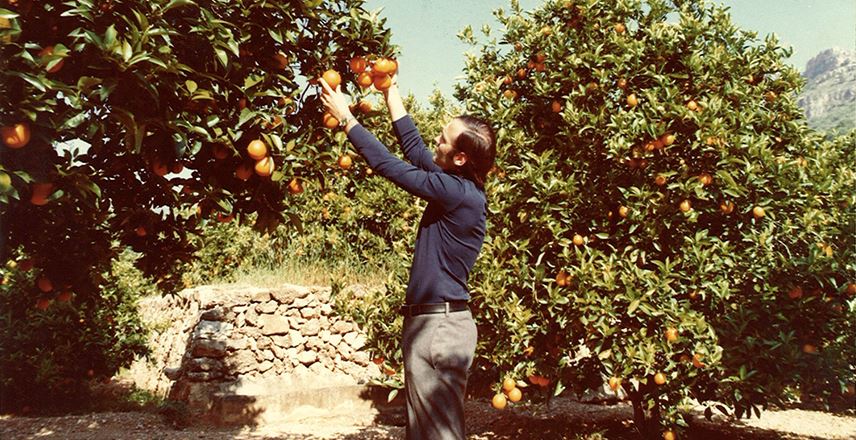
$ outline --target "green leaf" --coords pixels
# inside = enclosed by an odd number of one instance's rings
[[[174,8],[186,6],[191,5],[197,4],[191,0],[172,0],[165,6],[161,12],[162,13],[166,12]]]
[[[221,65],[225,68],[228,66],[228,56],[225,50],[224,50],[220,48],[216,48],[215,51],[217,58]]]
[[[0,18],[13,19],[14,19],[20,16],[16,13],[7,9],[1,8],[0,9]]]
[[[198,86],[196,82],[192,80],[186,80],[185,85],[189,93],[193,94],[198,88]]]

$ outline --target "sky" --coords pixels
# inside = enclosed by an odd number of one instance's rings
[[[468,24],[472,25],[476,35],[481,36],[480,29],[484,23],[492,26],[494,36],[499,36],[500,27],[491,12],[500,7],[508,10],[510,2],[506,0],[367,0],[364,7],[369,10],[383,9],[382,13],[393,35],[393,43],[399,45],[401,52],[399,59],[399,85],[405,94],[411,92],[423,103],[436,87],[451,98],[456,77],[463,75],[464,59],[463,53],[470,48],[455,36]],[[804,70],[807,61],[822,50],[833,47],[856,51],[856,0],[716,0],[721,4],[730,7],[733,22],[743,29],[756,31],[760,40],[772,32],[778,36],[782,46],[790,46],[795,50],[788,61],[800,71]],[[521,8],[531,9],[540,4],[540,0],[520,0]]]

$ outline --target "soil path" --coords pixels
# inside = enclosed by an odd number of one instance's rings
[[[234,439],[243,440],[276,439],[295,440],[324,439],[404,439],[403,414],[321,414],[316,410],[308,410],[289,424],[228,428],[196,426],[176,430],[162,416],[151,412],[112,412],[56,417],[0,416],[0,438],[6,440],[29,439],[123,439],[169,440],[198,439],[219,440]],[[557,398],[547,407],[530,408],[519,407],[498,411],[492,409],[487,401],[472,400],[467,403],[468,439],[537,439],[640,440],[632,427],[632,410],[627,403],[608,405],[583,404],[571,399]],[[733,439],[737,440],[810,439],[847,440],[856,439],[856,413],[838,414],[794,409],[764,412],[760,419],[733,421],[719,417],[710,422],[700,417],[695,418],[690,429],[682,434],[683,439]]]

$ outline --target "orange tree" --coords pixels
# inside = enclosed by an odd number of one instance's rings
[[[193,236],[206,221],[253,218],[256,229],[269,232],[282,223],[297,227],[302,204],[296,198],[304,189],[317,191],[327,185],[326,165],[336,160],[331,143],[345,143],[322,125],[322,111],[307,80],[331,68],[342,72],[346,89],[358,89],[355,75],[346,75],[352,55],[389,56],[393,52],[383,20],[363,9],[360,0],[321,1],[101,0],[73,2],[58,1],[1,0],[0,9],[0,195],[2,238],[0,257],[10,263],[3,274],[4,328],[23,328],[22,322],[42,322],[32,331],[62,333],[79,322],[67,317],[51,319],[52,306],[69,298],[75,310],[111,307],[103,296],[110,283],[109,264],[127,247],[140,254],[135,264],[167,293],[179,288],[180,272],[195,250]],[[51,358],[51,343],[16,345],[26,352],[3,351],[4,360],[25,366],[17,369],[3,368],[3,395],[25,398],[43,392],[41,376],[23,373],[48,366],[75,365],[75,350],[66,350],[67,357]],[[126,358],[113,352],[97,372],[98,376],[111,374]],[[34,393],[8,393],[13,382]]]
[[[854,154],[851,137],[828,142],[808,128],[794,100],[802,79],[783,61],[789,52],[770,36],[763,41],[733,25],[725,8],[703,1],[551,0],[532,11],[522,11],[516,2],[495,14],[505,28],[501,36],[477,39],[469,27],[459,35],[478,49],[467,56],[466,79],[455,91],[468,110],[491,118],[499,129],[500,156],[490,188],[489,236],[471,283],[480,326],[479,369],[496,372],[496,384],[506,376],[559,392],[569,387],[578,393],[608,381],[632,400],[638,429],[653,439],[687,424],[681,406],[692,402],[746,416],[786,399],[793,392],[824,398],[841,397],[856,375],[854,293],[856,278],[853,211]]]

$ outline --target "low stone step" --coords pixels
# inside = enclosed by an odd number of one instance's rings
[[[257,425],[286,422],[335,415],[340,416],[344,414],[364,417],[370,419],[387,412],[402,404],[398,399],[391,404],[387,403],[387,390],[373,386],[359,385],[355,386],[340,386],[279,392],[274,394],[237,394],[226,392],[214,393],[208,422],[219,425]]]

